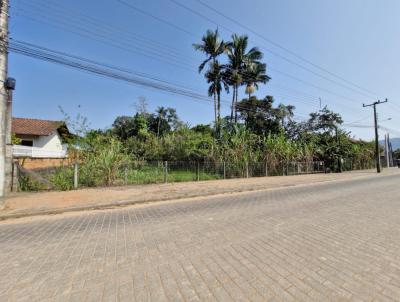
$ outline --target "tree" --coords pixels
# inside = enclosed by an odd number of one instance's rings
[[[279,120],[276,115],[276,110],[273,106],[274,98],[271,96],[267,96],[263,99],[260,100],[253,96],[248,99],[244,99],[238,103],[237,110],[239,114],[240,119],[244,121],[247,129],[254,133],[260,135],[264,135],[270,133],[280,133],[280,124]]]
[[[180,126],[181,122],[180,122],[177,114],[175,109],[168,107],[166,108],[162,106],[156,109],[155,114],[150,115],[148,119],[149,130],[156,134],[158,138],[164,135],[172,130],[176,130]]]
[[[211,66],[211,73],[221,72],[219,65],[216,58],[226,51],[226,45],[223,40],[220,39],[218,29],[214,31],[208,29],[206,33],[202,38],[202,42],[199,44],[193,44],[194,49],[202,52],[208,57],[199,65],[199,73],[201,73],[206,65],[211,61],[210,68]],[[218,108],[220,108],[220,99],[218,95],[218,88],[219,84],[215,81],[212,86],[213,88],[210,92],[209,88],[209,95],[214,97],[214,108],[215,124],[218,128],[218,118],[220,117],[218,113],[219,112]],[[206,76],[208,82],[210,78]],[[213,78],[219,78],[218,76]],[[214,80],[217,81],[217,79]]]
[[[232,41],[227,44],[227,51],[229,62],[228,66],[229,82],[233,88],[233,92],[231,114],[231,122],[234,118],[236,124],[237,120],[238,89],[244,82],[244,80],[247,76],[246,72],[252,64],[261,64],[260,61],[263,56],[262,52],[256,47],[254,47],[247,51],[248,45],[248,36],[244,35],[240,36],[233,34],[232,37]]]
[[[317,133],[317,143],[320,148],[320,155],[324,160],[327,166],[329,165],[334,170],[336,166],[341,173],[342,167],[342,158],[348,153],[347,149],[348,145],[345,144],[343,139],[348,137],[348,134],[339,129],[339,127],[343,122],[342,117],[337,113],[330,111],[326,106],[318,112],[310,114],[310,118],[308,123],[311,130]],[[335,164],[337,161],[337,167]]]
[[[256,89],[257,90],[259,86],[257,85],[260,83],[266,84],[271,78],[266,74],[266,64],[262,63],[251,63],[248,67],[247,65],[246,73],[244,78],[244,82],[246,85],[246,92],[250,98],[252,93],[254,93]]]
[[[291,105],[289,105],[279,104],[279,105],[276,110],[276,114],[281,123],[282,128],[285,128],[286,124],[291,121],[291,120],[294,115],[295,106]]]
[[[329,110],[326,105],[325,107],[318,112],[310,114],[310,118],[308,122],[309,126],[313,131],[317,131],[328,132],[330,133],[336,130],[343,122],[342,118],[339,114]]]
[[[394,156],[393,154],[394,159],[400,160],[400,149],[398,149],[394,151]]]
[[[112,132],[121,140],[126,140],[130,137],[136,136],[144,138],[148,135],[148,123],[147,118],[143,114],[137,113],[134,117],[124,116],[120,116],[116,118],[112,126]]]
[[[115,120],[113,124],[112,123],[113,132],[119,139],[124,140],[125,140],[134,135],[135,135],[135,121],[134,117],[128,116],[120,116],[115,119]]]
[[[216,119],[216,124],[217,134],[220,130],[221,110],[221,95],[222,89],[228,92],[229,90],[229,84],[224,70],[217,60],[209,65],[210,67],[205,76],[207,81],[210,85],[208,91],[209,96],[217,95],[217,106],[216,110],[217,114]]]
[[[199,124],[191,128],[191,130],[197,133],[199,133],[211,135],[213,134],[213,130],[210,126],[210,125]]]
[[[164,120],[166,123],[168,127],[169,125],[167,121],[167,118],[168,110],[165,108],[161,106],[156,109],[157,119],[157,137],[161,136],[160,135],[160,132],[161,124]],[[170,130],[169,128],[168,130]]]
[[[183,160],[188,161],[199,160],[203,160],[210,156],[210,151],[213,139],[211,134],[196,132],[192,130],[185,126],[183,126],[174,132],[169,134],[162,138],[162,152],[161,150],[163,160]]]
[[[138,96],[138,101],[135,103],[136,111],[137,112],[140,114],[144,115],[144,116],[148,115],[148,103],[146,97],[142,96],[140,96],[139,98]]]

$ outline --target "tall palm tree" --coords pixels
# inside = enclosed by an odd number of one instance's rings
[[[167,117],[168,109],[162,106],[160,106],[156,109],[157,119],[157,138],[159,138],[160,132],[161,121],[166,119]]]
[[[219,134],[220,129],[221,109],[220,111],[221,97],[221,93],[223,88],[227,93],[229,90],[229,84],[227,80],[227,77],[225,73],[224,66],[219,64],[218,60],[216,60],[210,64],[209,70],[205,74],[207,81],[210,85],[208,91],[209,96],[217,95],[217,108],[216,129]]]
[[[199,65],[199,73],[201,73],[208,62],[209,63],[211,60],[211,66],[215,66],[218,56],[219,56],[226,51],[226,45],[223,40],[220,39],[218,29],[214,31],[208,29],[206,33],[202,38],[202,42],[199,44],[193,44],[194,49],[203,52],[208,57]],[[217,112],[220,107],[220,102],[218,99],[217,92],[218,91],[214,90],[211,96],[215,97],[214,98],[214,106],[215,124],[217,128],[218,122],[218,114]],[[219,85],[215,82],[213,86],[214,86],[215,90]]]
[[[175,109],[174,108],[159,106],[155,111],[156,115],[157,127],[157,138],[158,138],[166,131],[166,127],[168,128],[168,132],[171,129],[175,130],[180,126],[180,122],[177,114]]]
[[[246,92],[248,95],[250,100],[250,98],[252,93],[254,93],[256,89],[257,90],[259,86],[257,85],[260,83],[266,84],[271,78],[266,74],[266,64],[262,63],[253,63],[248,66],[247,67],[243,83],[246,84]]]
[[[239,36],[233,33],[231,42],[227,44],[227,52],[229,61],[228,68],[229,73],[231,74],[230,79],[230,84],[233,88],[233,93],[231,113],[231,122],[235,117],[235,124],[237,121],[237,112],[236,107],[238,100],[238,89],[244,82],[244,80],[247,76],[246,71],[251,64],[261,64],[260,61],[263,56],[262,52],[256,47],[254,47],[247,51],[248,45],[248,36],[246,35]]]

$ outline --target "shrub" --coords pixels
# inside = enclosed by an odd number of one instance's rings
[[[18,178],[19,187],[21,191],[38,191],[45,190],[46,188],[43,184],[31,177],[30,175],[26,174],[20,174]]]
[[[73,167],[59,167],[61,168],[57,168],[55,172],[52,176],[50,180],[53,185],[55,189],[64,191],[73,189],[73,185],[74,169]]]

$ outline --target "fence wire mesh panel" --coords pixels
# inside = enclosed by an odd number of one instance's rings
[[[351,159],[344,159],[342,163],[342,171],[343,171],[364,170],[377,168],[376,167],[376,163],[375,160],[365,161],[355,161]]]
[[[239,161],[241,162],[223,161],[163,161],[136,161],[115,165],[107,163],[79,163],[33,169],[18,168],[18,181],[20,189],[24,191],[53,190],[69,190],[79,187],[89,187],[135,185],[174,182],[199,181],[272,176],[285,176],[305,174],[324,173],[331,172],[322,161],[306,162],[278,162],[272,163]],[[356,162],[349,159],[342,162],[342,171],[369,169],[375,168],[375,163],[371,161],[367,162]]]
[[[72,165],[48,166],[48,167],[31,169],[27,169],[20,165],[17,165],[18,181],[18,186],[20,190],[25,191],[53,190],[70,190],[74,188],[74,166]]]
[[[167,164],[167,181],[170,182],[176,182],[193,181],[197,180],[198,176],[198,166],[196,162],[192,162],[190,161],[186,162],[182,161],[172,161],[170,162],[166,162]]]
[[[222,162],[204,162],[202,163],[198,163],[200,169],[198,170],[200,171],[198,180],[210,180],[223,179],[224,177],[224,163]]]
[[[265,177],[267,172],[266,167],[266,163],[262,162],[253,162],[255,163],[250,163],[248,168],[249,172],[249,177]]]
[[[120,177],[124,184],[130,184],[128,185],[137,184],[141,184],[160,183],[164,182],[164,161],[136,161],[128,164],[124,165],[119,169]]]

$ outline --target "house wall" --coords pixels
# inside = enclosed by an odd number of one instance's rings
[[[22,140],[28,140],[34,142],[37,138],[37,136],[23,135],[16,135],[16,137]]]
[[[62,142],[60,135],[59,136],[58,131],[54,131],[51,135],[47,136],[33,136],[21,135],[17,135],[18,138],[25,140],[32,140],[33,142],[33,147],[41,148],[45,151],[60,151],[65,149],[65,147]]]
[[[35,147],[41,148],[45,151],[59,151],[63,150],[63,148],[61,138],[58,133],[58,131],[54,131],[51,135],[47,136],[40,136],[35,139],[34,138],[33,145]]]

